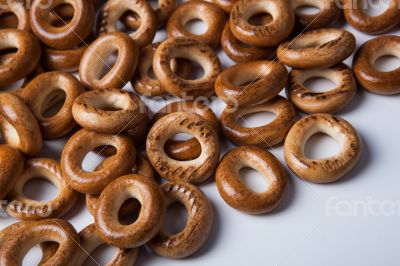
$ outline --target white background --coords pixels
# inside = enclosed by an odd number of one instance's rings
[[[399,173],[400,127],[399,121],[400,113],[399,96],[381,96],[368,93],[360,89],[352,103],[344,110],[337,114],[351,123],[358,131],[364,143],[364,152],[358,165],[351,173],[337,183],[326,185],[317,185],[304,182],[287,170],[290,175],[289,190],[279,208],[270,214],[255,216],[241,213],[229,207],[219,195],[214,183],[210,182],[200,186],[213,204],[214,216],[212,232],[204,247],[194,255],[186,259],[180,260],[165,259],[142,249],[137,265],[291,265],[295,266],[302,265],[399,265],[400,255],[400,177]],[[340,150],[335,141],[326,136],[313,139],[308,145],[310,155],[319,157],[331,155]],[[69,220],[78,231],[94,221],[85,206],[83,195],[80,201],[64,218]],[[27,194],[37,199],[48,199],[56,193],[56,189],[39,181],[26,187]],[[45,141],[44,151],[39,156],[59,159],[64,141]],[[243,176],[246,183],[258,191],[266,186],[263,180],[257,173],[251,172]],[[182,224],[185,218],[182,211],[176,209],[168,211],[168,228],[177,223]],[[25,258],[24,265],[35,265],[40,259],[40,248],[34,247]],[[108,248],[94,254],[94,259],[103,266],[113,253],[113,249]],[[247,118],[250,125],[255,126],[271,120],[271,115],[258,115]],[[380,67],[387,70],[399,67],[399,60],[389,59],[380,62]],[[357,39],[357,48],[371,37],[345,26],[346,29],[354,33]],[[85,160],[85,168],[93,169],[100,159],[91,153]],[[277,146],[271,151],[285,166],[282,146]],[[324,81],[312,82],[312,88],[329,88],[330,84]],[[222,154],[235,146],[225,140],[221,139]],[[13,218],[0,218],[0,229],[15,222]],[[220,50],[219,55],[224,67],[233,64]],[[219,100],[213,107],[219,116],[224,106]],[[159,102],[150,106],[153,112],[164,104]],[[161,40],[166,37],[164,31],[157,34],[156,40]],[[351,66],[352,57],[345,61]],[[88,260],[86,265],[97,265]],[[399,34],[398,30],[386,34]]]

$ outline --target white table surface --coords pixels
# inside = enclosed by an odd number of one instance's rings
[[[337,114],[351,123],[358,131],[364,143],[364,152],[358,165],[351,173],[338,182],[327,185],[310,184],[300,179],[287,170],[290,175],[289,189],[284,201],[278,209],[269,214],[255,216],[241,213],[229,207],[219,195],[214,183],[210,182],[200,186],[212,203],[214,214],[213,226],[209,239],[201,250],[191,257],[181,260],[173,260],[162,258],[142,249],[139,260],[136,265],[262,265],[327,265],[381,265],[392,266],[399,265],[400,257],[400,178],[399,171],[400,129],[400,96],[379,96],[359,90],[353,102],[344,110]],[[78,231],[94,221],[86,208],[83,195],[78,203],[64,218],[68,219]],[[324,156],[333,154],[340,149],[333,140],[327,137],[314,138],[308,147],[312,156]],[[36,183],[27,187],[27,194],[42,199],[47,199],[56,193],[53,187]],[[44,149],[40,156],[59,159],[64,140],[45,141]],[[264,182],[260,176],[252,172],[244,177],[246,184],[255,189],[263,191]],[[24,265],[35,265],[40,259],[41,253],[39,247],[34,247],[24,259]],[[103,266],[113,253],[113,248],[108,248],[94,254],[94,259]],[[174,223],[173,218],[179,220],[179,224],[185,223],[182,211],[170,210],[168,217],[169,228]],[[372,36],[365,35],[345,26],[346,29],[354,33],[357,38],[357,48]],[[84,167],[93,169],[100,159],[91,153],[85,160]],[[282,145],[270,150],[285,166]],[[252,116],[248,121],[254,126],[266,121],[263,115]],[[163,101],[151,101],[146,100],[153,112],[164,105]],[[221,101],[214,101],[212,107],[219,116],[225,106]],[[387,69],[399,66],[400,61],[388,60],[381,65]],[[0,218],[0,229],[17,221],[12,218]],[[225,140],[221,140],[222,154],[235,146]],[[224,67],[233,64],[220,50],[219,55]],[[318,86],[326,87],[327,82],[314,82],[313,87]],[[156,40],[162,40],[166,34],[161,32],[157,34]],[[92,261],[88,260],[86,265],[97,265]],[[351,66],[352,57],[345,61]],[[399,34],[400,31],[393,31],[387,34]]]

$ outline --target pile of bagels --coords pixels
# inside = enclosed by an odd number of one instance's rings
[[[400,93],[400,70],[385,72],[377,70],[374,65],[377,59],[387,55],[400,56],[400,37],[385,35],[375,37],[362,45],[355,54],[352,68],[343,63],[356,50],[356,37],[339,26],[345,21],[357,30],[371,34],[383,34],[400,24],[400,11],[395,0],[390,1],[384,12],[377,16],[369,16],[363,11],[362,0],[194,0],[181,3],[175,0],[159,0],[157,8],[144,0],[0,0],[0,127],[3,144],[0,144],[0,195],[6,214],[21,221],[2,229],[0,233],[0,265],[21,265],[26,253],[39,243],[43,254],[40,265],[82,265],[99,246],[108,245],[117,247],[116,254],[107,265],[134,265],[139,255],[139,249],[145,247],[157,255],[177,259],[191,256],[204,245],[212,229],[213,208],[200,186],[214,181],[222,198],[230,207],[248,214],[263,214],[273,211],[283,200],[289,184],[289,176],[281,161],[270,152],[275,146],[284,145],[284,161],[294,174],[307,182],[330,183],[339,180],[354,168],[361,157],[363,146],[360,136],[350,123],[334,114],[348,106],[357,94],[358,86],[373,93],[389,95]],[[335,139],[341,146],[339,153],[328,158],[315,159],[307,157],[304,150],[308,140],[317,133],[324,133]],[[57,195],[49,201],[36,201],[24,194],[24,186],[34,178],[47,178],[58,190]],[[93,217],[93,222],[78,233],[64,217],[82,198],[79,194],[85,194],[87,208]],[[164,229],[167,208],[176,203],[182,204],[187,212],[187,223],[180,233],[171,233]],[[253,168],[265,177],[268,185],[264,192],[255,192],[245,184],[240,175],[243,168]],[[40,157],[47,140],[67,139],[58,160]],[[276,117],[271,123],[257,127],[250,127],[244,117],[258,112],[272,112]],[[304,84],[312,78],[324,78],[332,81],[337,87],[325,92],[316,92]],[[90,172],[81,165],[90,151],[102,156],[104,160]],[[177,98],[153,114],[146,101],[170,97]],[[193,33],[187,25],[196,20],[202,20],[208,28],[202,33]],[[213,99],[224,102],[225,108],[219,119],[209,105]],[[225,139],[238,146],[221,156],[220,142]],[[235,64],[228,67],[222,65],[218,55],[220,48]],[[156,32],[165,29],[168,38],[161,42],[154,42]],[[317,7],[319,12],[312,14],[302,12],[304,6]],[[177,141],[174,136],[180,133],[190,134],[193,138]],[[202,75],[198,75],[196,68],[202,68]]]

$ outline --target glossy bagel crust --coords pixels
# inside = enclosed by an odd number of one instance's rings
[[[286,139],[284,147],[284,157],[287,164],[292,171],[303,180],[315,183],[328,183],[333,182],[341,178],[354,168],[359,159],[362,152],[362,141],[354,128],[346,121],[338,117],[327,114],[312,114],[298,121],[289,132]],[[340,152],[336,155],[325,159],[315,159],[307,158],[304,154],[305,145],[310,137],[319,132],[327,134],[339,142],[342,147]]]
[[[63,72],[47,72],[37,76],[25,86],[21,93],[21,95],[30,109],[34,114],[40,125],[43,137],[48,139],[57,138],[63,136],[72,130],[76,125],[76,124],[72,115],[72,107],[75,100],[84,90],[80,82],[71,74]],[[55,114],[48,116],[44,113],[63,101],[62,107]]]
[[[230,16],[230,27],[234,35],[243,42],[248,44],[263,47],[272,47],[277,45],[286,39],[293,30],[295,22],[295,17],[289,0],[238,0],[232,8]],[[258,26],[253,25],[248,22],[251,17],[261,13],[269,13],[272,17],[272,22]]]
[[[214,94],[214,86],[215,80],[221,71],[221,64],[217,55],[211,48],[193,39],[180,37],[182,38],[170,38],[165,41],[157,48],[153,61],[153,69],[156,76],[160,83],[162,88],[171,94],[178,97],[191,96],[195,97],[202,96],[209,97]],[[204,69],[204,75],[199,79],[192,80],[184,79],[174,73],[171,67],[171,61],[177,58],[181,58],[191,60],[196,62]]]
[[[191,255],[201,248],[207,239],[211,230],[213,211],[210,203],[204,193],[197,187],[188,183],[179,181],[162,184],[161,189],[163,190],[166,201],[166,205],[168,206],[176,202],[182,203],[185,207],[188,213],[188,220],[184,229],[180,232],[176,234],[171,234],[162,230],[146,245],[154,252],[159,255],[175,259],[187,257]]]
[[[280,61],[284,64],[294,68],[306,69],[313,68],[325,68],[334,66],[340,63],[353,53],[356,43],[354,35],[346,30],[330,28],[323,28],[305,32],[292,41],[288,41],[278,46],[277,55]]]
[[[115,180],[108,185],[101,194],[95,216],[95,222],[97,231],[103,240],[109,244],[123,248],[133,248],[138,247],[146,243],[156,235],[159,231],[165,216],[165,209],[163,192],[155,181],[143,176],[133,174],[123,176]],[[122,225],[118,219],[118,212],[121,206],[126,200],[131,198],[135,198],[141,203],[141,210],[137,219],[134,223],[127,225]]]
[[[96,89],[121,88],[127,84],[133,75],[137,65],[139,54],[138,48],[134,41],[126,34],[118,32],[113,32],[101,36],[94,41],[86,50],[82,57],[79,68],[79,72],[81,81],[87,89]],[[114,52],[118,52],[118,57],[113,67],[109,66],[106,61]],[[101,77],[103,67],[107,67],[108,73]]]
[[[179,101],[168,104],[155,113],[153,119],[154,122],[167,115],[171,113],[178,112],[190,112],[195,113],[201,116],[212,125],[216,133],[219,135],[220,131],[219,123],[218,119],[212,110],[205,104],[201,102],[189,101]],[[173,159],[180,161],[186,161],[195,159],[200,156],[201,152],[201,145],[195,138],[191,138],[191,139],[183,141],[172,140],[168,140],[164,146],[166,154]]]
[[[4,200],[7,195],[13,188],[16,182],[18,177],[23,169],[24,163],[24,159],[20,152],[16,149],[6,144],[0,144],[0,170],[1,168],[0,175],[0,200]]]
[[[134,166],[132,170],[132,173],[155,180],[156,180],[156,174],[148,159],[144,156],[139,153],[136,157],[136,161]],[[123,203],[118,213],[121,218],[129,217],[136,212],[140,210],[140,203],[135,199],[130,199]],[[100,195],[86,194],[86,205],[90,213],[94,216],[98,204],[98,200]]]
[[[353,63],[353,70],[356,77],[361,86],[367,90],[374,93],[388,95],[396,94],[400,93],[400,69],[396,69],[391,71],[385,72],[377,70],[374,66],[375,61],[380,57],[390,55],[398,57],[400,56],[400,36],[381,36],[368,41],[362,45],[355,55]]]
[[[214,4],[219,6],[221,8],[227,13],[229,14],[230,13],[233,6],[236,1],[239,1],[237,0],[204,0],[206,1]]]
[[[8,195],[10,202],[7,206],[7,213],[13,217],[24,220],[40,220],[46,218],[55,218],[63,216],[66,213],[74,206],[76,201],[78,198],[78,193],[71,188],[62,174],[60,165],[57,161],[49,159],[40,158],[38,159],[31,159],[26,162],[22,173],[18,177],[15,185]],[[58,193],[56,197],[49,201],[39,201],[33,200],[24,195],[23,190],[24,187],[30,180],[39,177],[49,180],[58,189]]]
[[[191,0],[177,7],[169,19],[166,27],[169,38],[184,37],[194,39],[213,48],[219,47],[220,39],[225,23],[225,15],[222,9],[221,9],[216,5],[203,1],[197,0]],[[207,30],[201,34],[195,34],[185,28],[190,21],[196,20],[197,19],[203,21],[207,26]]]
[[[343,0],[343,4],[344,16],[347,22],[353,27],[360,31],[369,33],[374,34],[382,33],[387,31],[395,27],[399,24],[400,20],[400,15],[399,4],[397,0],[390,0],[388,5],[384,12],[376,16],[370,16],[366,14],[363,10],[364,5],[367,8],[365,1],[359,0]]]
[[[161,177],[171,181],[179,180],[197,184],[209,178],[214,172],[219,159],[219,143],[218,136],[213,126],[198,114],[187,112],[175,112],[160,119],[153,125],[148,134],[146,145],[146,149],[150,162]],[[164,145],[168,139],[178,133],[186,133],[190,134],[197,139],[201,145],[202,150],[200,156],[194,160],[186,161],[178,161],[171,158],[164,152]]]
[[[76,99],[72,107],[73,116],[77,123],[84,128],[90,129],[99,133],[110,134],[117,134],[135,127],[145,119],[146,113],[145,106],[137,96],[130,92],[119,89],[101,89],[85,92]]]
[[[13,14],[15,17],[17,21],[16,22],[16,29],[24,31],[30,31],[29,11],[25,6],[23,1],[17,0],[2,0],[0,2],[2,6],[0,10],[0,17],[2,17],[9,14]],[[7,28],[7,25],[3,25],[4,28]]]
[[[158,0],[158,6],[154,11],[156,15],[157,25],[158,28],[162,28],[165,25],[169,18],[176,8],[176,0]],[[131,11],[126,13],[122,16],[120,20],[128,27],[132,29],[137,29],[140,25],[141,21],[138,17],[138,15],[134,14],[133,15]]]
[[[39,41],[30,33],[28,31],[24,31],[13,29],[4,29],[0,31],[0,44],[2,49],[11,48],[16,48],[19,50],[13,54],[8,62],[4,62],[0,64],[0,86],[5,86],[12,83],[24,78],[30,74],[37,66],[40,60],[41,50]]]
[[[300,29],[313,30],[311,29],[323,28],[327,27],[338,21],[341,15],[341,11],[336,1],[337,0],[292,0],[291,2],[296,18],[296,26]],[[321,10],[317,13],[313,14],[306,14],[296,9],[304,6],[312,6]]]
[[[283,142],[288,132],[297,119],[297,115],[294,106],[286,99],[280,96],[276,96],[276,97],[264,103],[249,107],[242,107],[232,112],[227,108],[223,112],[220,119],[221,126],[223,134],[231,141],[238,145],[252,145],[264,148],[269,148],[282,142]],[[277,116],[273,121],[265,125],[251,128],[242,126],[238,123],[241,119],[245,124],[246,122],[243,117],[245,115],[259,112],[272,112]]]
[[[229,22],[227,23],[222,33],[221,40],[221,45],[224,51],[229,58],[238,63],[243,63],[255,61],[260,60],[265,60],[272,59],[275,55],[276,49],[274,48],[263,47],[251,46],[249,47],[245,45],[234,36],[230,28]]]
[[[105,243],[101,238],[95,228],[95,224],[91,224],[82,229],[79,233],[80,243],[80,247],[72,259],[74,261],[69,265],[80,266],[84,264],[84,263],[89,257],[92,252]],[[124,249],[118,248],[115,253],[112,259],[108,261],[106,265],[111,266],[111,265],[118,266],[130,266],[134,265],[138,257],[139,253],[139,248],[129,249]]]
[[[284,65],[278,62],[270,61],[256,61],[247,63],[239,64],[234,65],[224,70],[218,77],[215,83],[215,91],[219,98],[229,105],[233,105],[241,107],[246,106],[256,105],[269,100],[278,95],[281,90],[287,85],[288,73]]]
[[[29,108],[21,98],[15,94],[4,92],[0,94],[0,122],[1,134],[4,142],[17,149],[27,156],[33,156],[41,150],[42,146],[42,137],[38,123],[36,119]]]
[[[48,242],[57,242],[59,246],[54,255],[41,265],[59,265],[61,266],[68,265],[75,252],[78,247],[77,243],[79,243],[79,236],[71,224],[64,220],[56,219],[48,219],[46,220],[36,221],[27,223],[20,229],[16,231],[17,233],[10,236],[5,242],[1,250],[0,257],[0,265],[21,265],[24,257],[32,247],[39,243]]]
[[[147,1],[143,0],[137,0],[133,1],[129,0],[111,0],[106,2],[106,3],[102,9],[100,16],[100,25],[99,33],[106,33],[118,31],[117,28],[117,23],[120,18],[128,11],[132,11],[137,14],[141,22],[135,32],[131,33],[130,36],[135,42],[139,47],[143,47],[152,42],[154,38],[157,28],[157,20],[156,15]]]
[[[136,73],[133,77],[131,83],[134,89],[140,94],[147,97],[163,96],[168,93],[165,90],[161,88],[160,82],[155,78],[151,77],[149,73],[152,69],[153,65],[153,60],[155,52],[161,43],[157,42],[148,45],[141,49]],[[171,67],[172,71],[176,73],[183,78],[187,78],[190,76],[191,68],[190,63],[186,60],[171,60]]]
[[[85,43],[75,48],[66,50],[59,50],[53,49],[46,47],[42,47],[42,58],[41,62],[46,69],[63,71],[68,72],[74,72],[79,71],[79,67],[81,59],[88,46]]]
[[[132,168],[135,162],[136,152],[134,144],[128,137],[122,135],[102,134],[85,129],[81,129],[70,138],[65,145],[62,153],[61,162],[62,172],[72,188],[82,193],[98,194],[113,180],[129,172]],[[82,162],[87,153],[100,146],[108,145],[116,147],[117,153],[109,157],[102,162],[102,168],[91,172],[87,172],[81,168]]]
[[[54,0],[49,3],[47,0],[34,0],[31,6],[30,13],[30,21],[33,32],[44,44],[55,49],[70,49],[77,45],[91,33],[93,23],[95,16],[93,1],[79,0]],[[55,15],[54,8],[63,4],[68,4],[73,6],[74,14],[70,22],[62,21],[62,26],[60,27],[53,26],[48,18],[51,14]]]
[[[279,160],[266,150],[257,147],[249,146],[244,146],[229,151],[222,159],[217,169],[215,177],[218,190],[221,196],[228,205],[240,211],[251,214],[261,214],[270,212],[278,206],[284,195],[288,185],[288,177],[286,172]],[[255,192],[246,186],[240,178],[240,170],[247,167],[252,168],[260,172],[266,179],[269,184],[268,189],[264,192],[259,193]]]
[[[300,70],[294,69],[290,72],[288,85],[287,88],[287,95],[291,102],[300,110],[305,113],[311,114],[314,113],[330,113],[332,114],[339,111],[349,104],[356,94],[357,88],[357,83],[352,71],[346,64],[340,64],[334,67],[324,69],[306,70]],[[336,84],[336,87],[326,92],[314,92],[309,88],[304,85],[304,82],[311,78],[315,78],[318,77],[325,78]]]

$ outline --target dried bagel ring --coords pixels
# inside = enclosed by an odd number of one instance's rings
[[[284,65],[278,62],[270,61],[257,61],[234,65],[221,72],[215,83],[215,91],[219,98],[229,105],[240,106],[247,106],[256,105],[267,101],[278,95],[279,93],[286,85],[288,77],[288,72]]]
[[[15,0],[9,0],[5,1],[1,1],[3,2],[0,11],[0,17],[4,17],[6,15],[10,15],[8,14],[15,16],[16,20],[16,24],[15,27],[11,27],[15,25],[11,25],[3,24],[3,21],[1,21],[2,28],[15,28],[19,30],[26,31],[30,31],[29,11],[25,6],[23,1]]]
[[[84,128],[92,130],[99,133],[110,134],[117,134],[135,127],[145,119],[146,111],[146,107],[137,96],[127,91],[119,89],[99,89],[86,92],[80,95],[75,101],[72,107],[72,111],[74,118],[78,124]]]
[[[38,123],[36,119],[24,101],[18,96],[12,93],[2,92],[4,93],[0,93],[0,124],[1,132],[4,142],[17,149],[27,156],[33,156],[41,150],[42,146],[42,137]]]
[[[194,39],[213,48],[219,47],[220,39],[225,23],[225,15],[222,9],[215,5],[204,1],[196,0],[192,0],[181,5],[176,9],[169,19],[167,25],[168,38],[185,37]],[[195,34],[185,28],[190,21],[197,20],[195,19],[202,20],[207,26],[207,30],[201,34]]]
[[[154,56],[153,63],[153,69],[156,76],[160,83],[162,88],[171,94],[178,97],[191,96],[195,97],[202,96],[209,97],[214,94],[214,86],[215,80],[221,69],[221,64],[217,55],[211,48],[193,39],[185,38],[169,38],[158,47]],[[177,58],[181,58],[197,62],[203,69],[205,73],[201,78],[193,80],[184,79],[174,73],[171,67],[171,61]]]
[[[221,39],[221,45],[224,51],[230,59],[238,63],[243,63],[255,61],[260,60],[271,59],[275,56],[276,48],[272,48],[251,46],[249,47],[238,40],[233,34],[230,28],[229,22],[227,23],[222,34]]]
[[[95,223],[97,231],[103,240],[109,244],[123,248],[134,248],[143,245],[153,238],[160,230],[165,214],[165,210],[163,193],[156,182],[148,178],[138,175],[126,175],[119,178],[110,183],[103,191],[100,196],[95,218]],[[126,200],[131,198],[136,198],[141,204],[141,210],[138,218],[134,223],[127,225],[122,225],[118,219],[118,213],[121,206]]]
[[[306,69],[311,68],[325,68],[334,66],[340,63],[353,53],[356,43],[354,35],[346,30],[330,28],[324,28],[310,31],[302,34],[292,41],[288,41],[278,46],[277,55],[280,61],[284,64],[294,68]]]
[[[282,200],[288,185],[288,177],[286,172],[280,161],[269,152],[261,148],[250,146],[244,146],[229,151],[222,159],[217,169],[216,176],[216,184],[219,192],[224,201],[233,208],[251,214],[261,214],[270,212],[276,208]],[[240,170],[247,167],[253,168],[261,173],[266,179],[269,185],[267,191],[259,193],[255,192],[246,186],[240,179]]]
[[[176,0],[158,0],[158,6],[154,11],[156,15],[157,25],[158,28],[162,28],[166,23],[171,15],[174,11],[176,7]],[[141,21],[139,16],[133,12],[132,11],[128,11],[122,16],[120,20],[128,27],[132,29],[137,29],[140,25]]]
[[[60,50],[54,49],[47,47],[43,47],[42,52],[42,58],[41,62],[46,69],[52,70],[56,70],[68,72],[74,72],[79,71],[79,65],[84,53],[86,50],[90,42],[87,40],[82,42],[79,46],[66,50]]]
[[[1,250],[0,257],[0,265],[22,265],[24,257],[32,247],[38,244],[46,242],[57,242],[59,246],[55,253],[42,265],[69,265],[70,260],[74,255],[78,246],[76,243],[79,243],[79,236],[71,224],[64,220],[58,219],[46,219],[48,220],[34,221],[25,224],[6,240]]]
[[[343,0],[343,5],[344,15],[347,22],[353,27],[360,31],[375,34],[382,33],[387,31],[395,27],[399,24],[400,20],[400,13],[399,4],[397,0],[389,0],[387,7],[386,7],[384,12],[378,15],[374,16],[369,16],[363,11],[363,7],[367,7],[365,1],[359,0]]]
[[[277,45],[286,39],[293,30],[295,22],[295,17],[289,0],[240,0],[236,2],[232,8],[230,16],[230,26],[233,33],[238,39],[245,43],[252,45],[263,47],[272,47]],[[269,13],[272,17],[272,22],[258,26],[250,24],[249,19],[255,15],[260,14],[261,13]]]
[[[379,57],[390,55],[400,57],[400,36],[381,36],[374,39],[370,40],[363,44],[354,57],[353,66],[353,70],[356,77],[361,86],[367,90],[374,93],[388,95],[396,94],[400,93],[400,69],[396,69],[391,71],[385,72],[377,70],[374,66],[374,64]]]
[[[136,158],[135,166],[132,168],[132,173],[140,175],[154,180],[156,179],[156,175],[154,170],[147,158],[145,156],[138,154]],[[135,199],[127,200],[121,207],[119,211],[119,217],[124,218],[130,216],[134,213],[140,210],[140,203]],[[94,215],[97,207],[98,201],[100,195],[86,194],[86,205],[90,213]]]
[[[176,101],[178,102],[173,102],[163,107],[154,115],[153,120],[156,121],[168,114],[176,112],[190,112],[195,113],[201,116],[213,126],[216,133],[219,135],[220,131],[219,123],[218,119],[212,110],[205,104],[201,102],[187,101]],[[198,158],[201,153],[201,146],[199,142],[194,138],[183,141],[175,140],[168,140],[164,146],[166,154],[170,157],[175,160],[182,161],[192,160]]]
[[[76,124],[72,115],[72,107],[75,100],[84,90],[79,81],[71,74],[63,72],[46,72],[36,77],[30,82],[25,87],[22,91],[21,95],[37,119],[41,127],[43,138],[57,138],[63,136],[72,130],[76,125]],[[54,113],[54,108],[62,103],[62,105],[58,111]]]
[[[298,121],[289,132],[286,139],[284,147],[284,158],[290,169],[297,175],[304,180],[315,183],[326,183],[333,182],[341,178],[356,166],[362,151],[362,141],[354,128],[346,121],[338,117],[327,114],[312,114]],[[314,159],[308,158],[304,155],[304,151],[307,140],[312,136],[320,132],[327,134],[339,142],[342,147],[341,152],[334,156],[323,159]]]
[[[144,96],[149,97],[161,96],[167,93],[164,89],[162,89],[159,81],[155,78],[150,75],[153,65],[153,60],[155,52],[161,43],[157,42],[148,45],[141,49],[140,56],[137,68],[137,73],[133,77],[131,83],[134,89],[140,94]],[[185,60],[171,60],[171,68],[174,73],[176,73],[183,78],[187,78],[190,76],[191,68],[190,63]]]
[[[309,30],[328,27],[339,20],[341,14],[341,10],[337,4],[336,0],[292,0],[291,3],[295,13],[296,19],[296,27],[299,27],[299,29],[304,29]],[[320,11],[314,14],[310,14],[304,13],[297,9],[304,6],[310,6],[318,8]]]
[[[9,237],[18,234],[23,231],[24,227],[34,223],[34,221],[22,221],[10,225],[6,227],[0,231],[0,250],[4,244]],[[54,242],[47,242],[45,246],[43,242],[41,245],[42,249],[42,257],[40,262],[39,265],[44,265],[55,253],[58,247],[58,243]]]
[[[23,157],[18,150],[8,145],[0,144],[0,170],[1,168],[0,177],[0,200],[5,199],[6,195],[12,190],[17,180],[17,178],[23,170],[24,161]]]
[[[74,206],[76,201],[78,198],[78,193],[73,190],[68,184],[61,172],[61,168],[58,162],[50,159],[31,159],[26,162],[22,174],[17,177],[16,184],[10,192],[8,197],[11,202],[7,206],[7,213],[13,217],[24,220],[38,220],[46,218],[55,218],[63,216],[66,213]],[[58,189],[58,195],[53,199],[49,201],[39,201],[33,200],[24,195],[23,191],[24,185],[33,179],[38,177],[45,178],[55,185]]]
[[[217,165],[219,157],[219,143],[218,136],[213,126],[198,114],[187,112],[176,112],[165,116],[155,122],[148,135],[146,145],[147,154],[151,163],[160,176],[170,181],[179,180],[194,183],[199,183],[210,177],[213,173]],[[193,135],[200,144],[202,150],[200,156],[194,160],[184,161],[178,161],[171,158],[165,153],[164,146],[168,139],[178,133],[187,133]]]
[[[79,266],[83,265],[86,259],[89,257],[92,252],[105,243],[101,238],[95,228],[95,224],[90,224],[83,229],[79,232],[80,244],[80,248],[73,257],[70,265]],[[124,249],[118,248],[115,253],[113,257],[106,265],[128,266],[134,265],[138,257],[139,253],[139,248],[129,249]]]
[[[94,41],[88,48],[83,55],[80,63],[79,72],[82,83],[89,89],[121,88],[127,84],[133,75],[137,65],[139,52],[138,48],[132,39],[124,33],[115,32],[113,33],[105,34]],[[118,57],[114,66],[110,67],[106,62],[107,58],[117,51],[118,53]],[[102,71],[105,66],[108,72],[104,75],[102,75]]]
[[[12,29],[8,29],[4,30],[0,30],[0,42],[2,49],[13,48],[19,49],[5,62],[0,62],[0,86],[5,86],[24,78],[34,71],[40,60],[41,50],[39,41],[29,32]]]
[[[188,213],[188,220],[184,229],[180,232],[176,234],[171,234],[162,230],[147,244],[153,252],[159,255],[171,258],[183,258],[191,255],[201,248],[207,239],[210,233],[212,225],[212,219],[213,211],[210,203],[204,193],[197,187],[188,183],[180,181],[176,181],[163,184],[161,187],[164,193],[166,201],[165,203],[167,207],[176,202],[181,202],[185,207]]]
[[[287,95],[291,102],[301,111],[309,114],[314,113],[334,113],[342,109],[351,102],[357,91],[357,83],[352,71],[346,64],[340,64],[334,67],[324,69],[300,70],[293,69],[290,73],[289,78],[289,82],[287,88]],[[321,77],[330,80],[336,84],[336,87],[326,92],[314,92],[303,84],[308,80],[316,77]]]
[[[297,119],[295,108],[288,100],[280,96],[276,96],[276,97],[264,103],[249,107],[243,107],[239,108],[233,112],[228,108],[224,110],[220,118],[223,134],[231,141],[238,145],[253,145],[265,148],[269,148],[284,141],[286,136],[290,129]],[[256,113],[259,112],[272,112],[277,116],[273,121],[265,125],[251,128],[243,126],[237,122],[241,120],[246,123],[243,117],[248,114]]]
[[[82,193],[93,194],[98,194],[113,180],[129,172],[132,168],[135,162],[136,150],[133,142],[128,137],[121,135],[110,135],[97,133],[86,129],[81,129],[70,138],[65,145],[62,153],[61,162],[62,172],[72,188]],[[118,152],[103,161],[101,169],[92,172],[88,172],[82,169],[82,162],[87,153],[100,146],[106,145],[113,146]]]
[[[91,1],[81,0],[54,0],[49,3],[45,0],[37,0],[32,3],[30,11],[30,21],[33,32],[44,44],[55,49],[70,49],[77,45],[91,33],[93,22],[95,17],[93,4]],[[74,13],[72,19],[67,23],[64,19],[61,27],[52,26],[49,19],[50,14],[55,14],[53,10],[58,6],[62,5],[67,3],[73,7]]]
[[[140,26],[134,31],[136,32],[130,34],[130,36],[140,48],[145,46],[153,41],[157,28],[157,19],[155,14],[150,5],[147,1],[143,0],[132,1],[128,0],[111,0],[106,2],[106,3],[102,9],[100,16],[100,26],[99,33],[106,33],[118,31],[117,24],[119,20],[126,12],[131,11],[137,14],[140,20]]]

